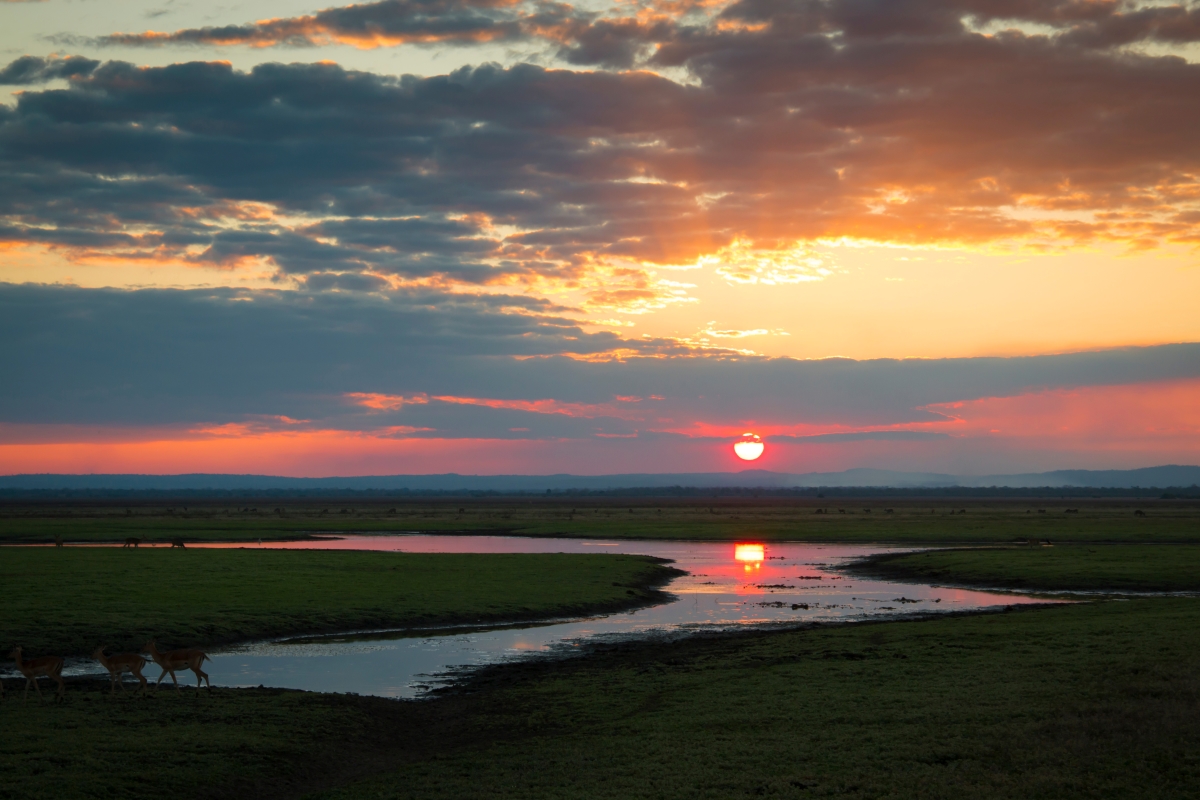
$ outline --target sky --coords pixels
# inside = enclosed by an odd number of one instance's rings
[[[1200,3],[1081,0],[386,0],[341,6],[288,0],[220,4],[173,0],[0,1],[0,473],[217,472],[296,475],[708,472],[751,467],[803,473],[863,467],[975,474],[1200,462]],[[766,452],[750,465],[735,458],[732,443],[746,431],[762,436]]]

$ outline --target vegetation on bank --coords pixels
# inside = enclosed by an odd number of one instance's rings
[[[437,757],[418,754],[394,772],[322,796],[333,799],[362,797],[625,798],[849,797],[854,798],[1182,798],[1200,796],[1200,604],[1190,599],[1154,599],[908,622],[869,624],[621,649],[562,665],[532,665],[518,679],[508,670],[466,703],[474,742],[456,750],[450,739]]]
[[[215,796],[295,797],[321,789],[325,798],[735,798],[744,797],[955,798],[1189,798],[1200,793],[1200,603],[1191,598],[1159,598],[897,622],[873,623],[611,647],[565,662],[536,662],[496,667],[466,691],[423,703],[269,690],[226,690],[109,697],[96,688],[72,690],[65,704],[15,700],[11,681],[0,733],[0,777],[6,797]]]
[[[1096,542],[1200,542],[1200,502],[1182,500],[992,499],[964,499],[744,498],[646,498],[552,499],[542,500],[432,500],[362,503],[265,501],[254,505],[189,501],[178,504],[80,504],[0,505],[0,542],[46,543],[61,535],[66,542],[122,542],[127,536],[165,543],[176,537],[197,541],[305,538],[319,532],[351,533],[446,532],[618,538],[749,539],[865,543],[883,542],[907,544],[1008,543],[1027,539]]]
[[[8,678],[0,728],[0,796],[8,798],[149,796],[383,798],[814,798],[1200,798],[1200,599],[1148,598],[960,615],[595,647],[584,658],[499,665],[484,671],[462,689],[423,703],[258,688],[107,695],[107,681],[72,681],[64,703],[20,699],[21,682]],[[276,633],[563,613],[571,603],[642,602],[669,570],[650,558],[608,555],[438,555],[326,551],[68,548],[0,549],[0,580],[6,588],[0,638],[67,652],[88,653],[104,630],[109,646],[138,645],[151,635],[192,645]],[[911,577],[948,583],[1023,584],[1042,589],[1193,589],[1200,546],[1072,545],[1050,547],[979,548],[896,555],[871,568],[914,569]]]
[[[1200,545],[1067,545],[1049,547],[1037,546],[943,550],[877,555],[859,562],[850,568],[856,573],[890,579],[982,587],[1050,591],[1200,591]]]
[[[137,648],[153,637],[166,646],[203,646],[282,635],[482,621],[510,621],[625,608],[658,600],[657,587],[665,584],[676,571],[649,557],[606,554],[425,554],[309,550],[62,548],[6,548],[0,551],[0,584],[5,590],[0,619],[0,646],[22,645],[27,657],[50,654],[68,656],[90,655],[99,644],[120,650]]]

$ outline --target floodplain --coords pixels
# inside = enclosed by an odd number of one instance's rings
[[[20,700],[20,683],[9,678],[1,707],[0,780],[8,797],[106,797],[163,793],[186,797],[1191,797],[1200,795],[1200,597],[1136,597],[1137,590],[1198,592],[1199,509],[1185,501],[860,502],[853,518],[817,502],[610,501],[581,512],[579,501],[473,504],[468,501],[349,508],[341,527],[252,515],[195,519],[146,510],[133,528],[114,510],[7,508],[0,529],[3,540],[45,543],[58,534],[68,541],[116,542],[133,531],[164,542],[185,532],[199,540],[302,536],[332,530],[498,532],[740,541],[854,541],[941,548],[941,552],[882,558],[861,566],[893,578],[1054,593],[1058,589],[1100,592],[1079,602],[979,614],[913,614],[909,619],[593,645],[583,658],[542,658],[486,668],[426,701],[399,701],[273,689],[106,693],[107,682],[69,681],[67,702]],[[155,559],[201,556],[162,548],[0,548],[1,566],[14,552]],[[57,609],[52,593],[15,613],[3,604],[3,630],[16,632],[16,616],[34,616],[38,627],[53,628]],[[508,573],[517,587],[481,586],[472,609],[539,577],[534,569]],[[288,596],[263,618],[289,621]],[[307,552],[318,562],[344,554],[374,560],[397,556]],[[251,549],[226,551],[249,559],[268,555]]]

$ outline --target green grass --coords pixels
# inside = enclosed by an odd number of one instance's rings
[[[1010,500],[810,499],[556,499],[497,499],[367,503],[263,501],[261,507],[249,502],[160,505],[98,506],[38,504],[0,506],[0,541],[49,542],[58,534],[69,541],[120,541],[129,536],[164,542],[178,535],[191,540],[251,540],[259,538],[302,538],[319,531],[374,533],[419,531],[517,533],[525,535],[622,538],[676,538],[706,540],[755,539],[861,543],[878,542],[918,544],[1009,543],[1028,538],[1094,542],[1200,542],[1200,503],[1178,500],[1110,500],[1064,499]]]
[[[657,595],[651,587],[665,582],[673,572],[653,559],[637,556],[573,554],[415,554],[334,551],[213,549],[15,548],[0,549],[0,584],[3,588],[0,647],[23,645],[26,655],[90,655],[98,644],[118,649],[138,648],[151,636],[168,646],[201,646],[286,634],[485,620],[510,620],[613,609],[643,603]]]
[[[518,680],[511,671],[468,701],[469,717],[437,756],[419,752],[396,771],[322,796],[329,798],[661,798],[820,797],[877,798],[1186,798],[1200,795],[1200,603],[1190,599],[1160,599],[1071,606],[1003,614],[875,624],[631,648],[553,667],[531,668]]]
[[[571,661],[504,665],[485,672],[466,691],[419,703],[269,690],[168,691],[146,697],[105,697],[98,682],[70,681],[65,704],[18,699],[14,680],[0,709],[0,797],[297,797],[316,790],[325,798],[662,798],[818,797],[875,798],[1200,798],[1200,599],[1156,598],[1085,603],[984,614],[608,646]],[[574,602],[635,601],[663,569],[648,559],[616,556],[481,556],[239,550],[209,551],[9,548],[0,550],[4,635],[43,636],[87,653],[105,630],[136,645],[150,634],[182,644],[246,638],[254,628],[307,630],[546,613]],[[1188,588],[1195,585],[1198,546],[1059,546],[944,551],[902,556],[948,582],[1034,581],[1036,588]]]
[[[468,692],[419,703],[282,691],[217,689],[211,695],[169,691],[146,697],[101,695],[100,684],[72,685],[64,704],[19,700],[13,691],[0,707],[0,795],[12,799],[97,797],[295,797],[321,789],[325,798],[736,798],[747,797],[948,798],[1188,798],[1200,796],[1200,603],[1187,597],[1083,604],[1032,610],[613,647],[568,662],[513,665],[493,669]]]
[[[858,572],[895,579],[964,585],[1050,591],[1063,590],[1120,591],[1200,591],[1200,545],[1109,545],[1105,546],[1067,545],[1050,547],[1030,546],[999,549],[940,550],[903,554],[889,554],[872,557],[854,569]]]
[[[110,696],[106,682],[72,683],[65,703],[22,701],[10,682],[8,699],[0,705],[0,797],[25,800],[92,798],[296,797],[306,789],[384,766],[386,753],[401,746],[411,725],[410,707],[386,700],[263,689],[215,690],[211,695],[169,691],[137,696],[131,692]]]

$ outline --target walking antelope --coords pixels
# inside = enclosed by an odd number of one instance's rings
[[[22,659],[22,648],[18,646],[9,655],[14,661],[17,668],[26,679],[26,684],[23,697],[27,698],[28,689],[31,683],[41,698],[40,688],[36,679],[44,675],[57,683],[56,699],[65,697],[65,684],[61,677],[64,662],[63,658],[55,656],[49,656],[26,660]]]
[[[156,691],[165,675],[170,674],[176,690],[180,689],[175,674],[176,670],[189,669],[197,675],[197,689],[201,688],[202,682],[206,682],[211,692],[211,683],[208,679],[208,675],[201,670],[202,661],[210,660],[204,652],[198,649],[182,649],[163,652],[158,651],[155,643],[152,639],[143,648],[163,671],[156,683]]]
[[[147,680],[142,674],[142,670],[148,661],[140,655],[133,653],[124,653],[116,654],[110,657],[105,656],[103,647],[99,647],[93,654],[93,658],[99,662],[110,674],[111,691],[115,694],[118,684],[124,692],[124,686],[120,679],[123,672],[129,672],[141,682],[138,691],[144,691],[148,685]]]

